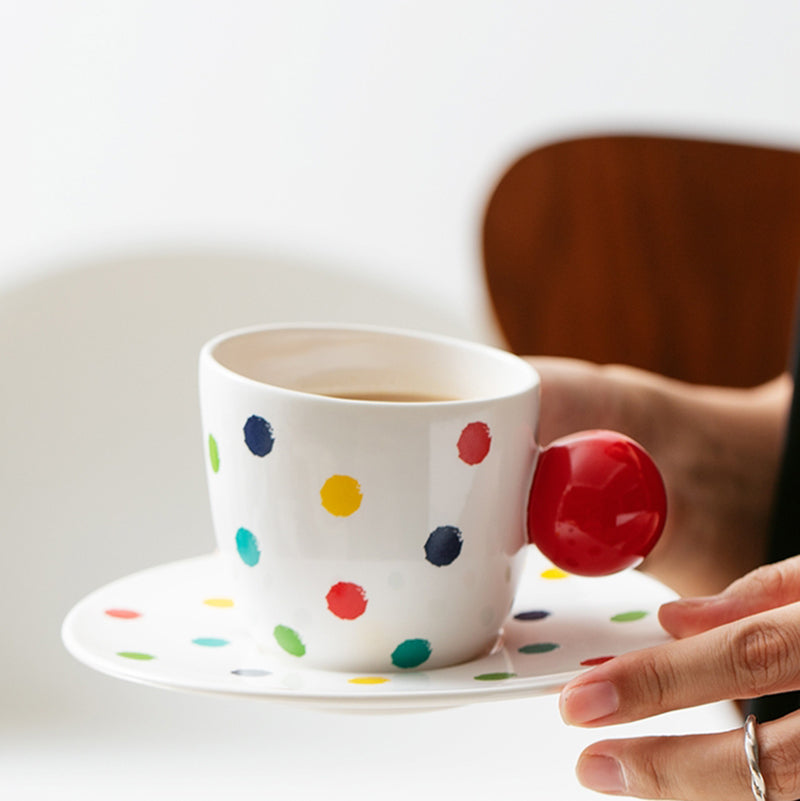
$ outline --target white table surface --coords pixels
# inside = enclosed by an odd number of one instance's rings
[[[115,799],[132,801],[144,798],[249,799],[383,799],[490,798],[595,799],[601,796],[578,786],[572,770],[581,748],[600,735],[569,729],[559,721],[555,697],[481,705],[440,712],[388,716],[327,714],[263,703],[180,695],[127,684],[100,676],[92,678],[94,696],[84,709],[75,702],[58,725],[24,728],[0,738],[0,788],[8,799]],[[647,724],[627,725],[602,736],[690,732],[737,726],[738,721],[726,705],[673,714]]]

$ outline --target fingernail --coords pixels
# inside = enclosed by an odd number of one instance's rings
[[[580,758],[576,768],[576,776],[581,784],[589,789],[600,792],[613,793],[625,792],[627,787],[621,765],[617,760],[612,757],[592,754],[593,755],[585,755]]]
[[[666,603],[661,607],[678,608],[683,608],[689,610],[695,610],[721,603],[724,603],[727,599],[719,595],[712,595],[710,596],[701,596],[689,598],[684,598],[674,601]]]
[[[564,690],[561,695],[559,704],[562,717],[567,724],[584,724],[609,716],[619,709],[619,697],[615,687],[610,681],[600,681],[581,685]]]

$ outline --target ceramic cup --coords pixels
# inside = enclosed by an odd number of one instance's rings
[[[513,602],[528,543],[529,517],[537,506],[531,494],[534,473],[540,449],[535,441],[540,401],[540,377],[527,362],[501,350],[435,335],[366,326],[267,325],[225,334],[206,344],[200,355],[200,395],[211,511],[219,550],[231,569],[236,603],[255,641],[263,648],[321,669],[371,672],[448,666],[477,658],[495,648]],[[576,525],[567,521],[567,537],[575,535]],[[548,486],[550,498],[561,491]]]

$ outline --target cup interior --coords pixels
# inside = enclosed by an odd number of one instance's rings
[[[522,359],[495,348],[435,335],[362,327],[292,325],[263,327],[224,335],[207,346],[211,358],[223,367],[245,379],[297,392],[368,402],[454,402],[496,398],[525,391],[539,384],[535,370]]]

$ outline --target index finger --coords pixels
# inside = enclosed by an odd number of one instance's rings
[[[659,611],[659,619],[663,627],[675,637],[686,637],[741,618],[789,604],[800,599],[800,557],[792,557],[783,561],[759,567],[734,582],[722,592],[714,596],[681,599],[663,605]]]
[[[597,726],[621,723],[648,717],[668,711],[716,701],[747,698],[800,689],[800,603],[793,604],[739,620],[691,637],[620,656],[584,674],[567,684],[561,693],[560,708],[565,722],[575,725]]]

